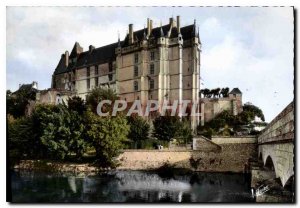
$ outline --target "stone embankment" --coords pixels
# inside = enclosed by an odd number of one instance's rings
[[[166,165],[176,168],[193,170],[194,171],[217,172],[244,172],[250,158],[255,157],[257,154],[256,138],[252,137],[237,138],[229,137],[216,137],[211,140],[201,137],[194,139],[193,146],[193,150],[174,150],[170,149],[156,150],[124,150],[123,152],[118,158],[120,165],[117,169],[130,170],[154,170]],[[99,171],[96,167],[89,164],[78,164],[40,161],[21,161],[21,163],[14,168],[31,170],[40,169],[38,170],[65,172],[76,172],[91,173]]]

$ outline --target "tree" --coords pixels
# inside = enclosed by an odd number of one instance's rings
[[[130,130],[128,136],[128,138],[136,142],[137,141],[144,140],[148,139],[150,129],[150,125],[149,124],[146,120],[141,117],[136,115],[131,115],[133,116],[127,117],[128,124],[130,125]]]
[[[251,127],[253,129],[253,125],[250,125],[256,116],[260,118],[264,121],[264,116],[261,110],[257,106],[247,104],[243,106],[243,112],[235,116],[233,115],[228,111],[224,111],[218,115],[213,119],[205,124],[204,126],[198,126],[198,134],[204,135],[205,136],[210,137],[213,135],[232,135],[236,132],[240,131],[247,126]]]
[[[178,141],[178,142],[182,144],[186,144],[192,141],[193,136],[191,127],[190,122],[188,119],[183,119],[180,123],[179,127],[176,131],[175,137]]]
[[[165,116],[160,116],[155,119],[153,123],[154,127],[154,136],[160,140],[164,140],[169,141],[175,136],[176,132],[180,125],[180,120],[178,116],[173,116],[167,115]]]
[[[86,121],[87,135],[89,140],[96,151],[97,164],[103,168],[111,167],[109,168],[115,168],[118,164],[115,158],[120,154],[120,150],[124,147],[124,143],[128,140],[127,137],[129,130],[129,126],[125,117],[121,115],[113,116],[101,117],[88,110],[86,113]]]
[[[47,158],[59,159],[63,159],[72,153],[75,153],[77,158],[81,158],[85,148],[86,142],[83,137],[84,126],[81,117],[76,111],[69,111],[65,105],[52,106],[48,105],[39,105],[35,110],[32,116],[34,120],[38,125],[41,132],[39,133],[41,142],[47,150]]]
[[[22,88],[21,88],[17,91],[13,93],[12,94],[10,90],[7,90],[6,95],[6,102],[7,114],[9,114],[17,118],[25,115],[25,111],[27,106],[28,105],[30,100],[35,100],[36,96],[36,90],[30,87],[24,87]]]
[[[116,93],[113,89],[110,88],[96,87],[89,93],[86,99],[86,104],[95,114],[96,112],[97,106],[101,100],[110,100],[113,102],[118,99],[118,97]],[[109,105],[105,105],[104,107],[107,111],[111,111],[112,109],[113,108]]]
[[[222,88],[220,93],[222,96],[223,97],[228,97],[229,89],[227,86],[226,88]]]
[[[17,162],[22,159],[33,159],[42,157],[45,152],[45,148],[40,141],[39,136],[40,136],[37,131],[37,126],[35,126],[33,119],[30,117],[23,117],[15,119],[9,116],[7,122],[7,126],[8,132],[7,130],[8,145],[9,157],[13,163]]]
[[[243,106],[243,110],[242,114],[247,114],[243,116],[247,117],[248,122],[249,121],[251,121],[255,119],[255,116],[259,117],[262,121],[265,121],[264,115],[261,109],[254,105],[250,104],[246,104]]]
[[[69,98],[67,101],[68,105],[68,109],[74,111],[76,111],[79,115],[83,115],[83,114],[86,110],[86,106],[83,99],[82,98],[78,96],[76,96]]]

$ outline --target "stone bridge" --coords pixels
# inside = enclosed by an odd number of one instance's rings
[[[258,137],[258,153],[259,159],[263,161],[264,166],[270,166],[275,172],[276,178],[280,178],[283,187],[287,182],[294,174],[294,111],[294,102],[291,102],[282,112],[273,119],[270,123],[262,132]]]

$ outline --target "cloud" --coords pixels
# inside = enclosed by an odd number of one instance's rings
[[[125,37],[129,22],[133,23],[135,30],[143,28],[148,17],[154,20],[154,26],[159,26],[161,21],[164,25],[169,21],[168,17],[181,15],[181,25],[193,24],[195,18],[200,28],[200,35],[202,43],[201,70],[201,76],[204,81],[204,87],[212,88],[217,87],[238,87],[243,91],[243,102],[249,101],[261,107],[269,121],[279,113],[293,98],[293,12],[292,7],[280,7],[276,8],[270,7],[250,7],[232,8],[226,7],[222,8],[216,7],[7,7],[7,28],[6,32],[7,54],[7,88],[15,91],[20,83],[29,83],[34,80],[39,82],[39,88],[42,89],[51,87],[51,77],[62,53],[71,49],[77,40],[86,51],[89,45],[99,47],[117,41],[119,31],[121,39]]]
[[[243,24],[244,31],[241,28],[238,33],[225,33],[221,42],[203,50],[202,57],[202,71],[201,76],[204,80],[205,86],[209,88],[228,86],[232,88],[239,87],[244,94],[243,99],[244,102],[250,101],[262,108],[266,118],[269,122],[273,118],[288,104],[293,100],[293,42],[293,33],[291,29],[293,28],[292,13],[291,9],[284,12],[280,12],[280,18],[278,15],[278,9],[263,13],[260,12],[247,22]],[[243,32],[252,35],[251,39],[246,40],[241,38]],[[218,31],[225,31],[229,28],[222,28]],[[211,24],[206,27],[211,27]]]

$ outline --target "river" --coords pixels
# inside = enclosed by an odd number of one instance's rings
[[[249,180],[243,174],[225,173],[205,173],[201,172],[193,173],[178,173],[170,175],[161,174],[157,172],[143,171],[111,171],[92,176],[80,176],[72,174],[61,174],[21,171],[11,171],[11,184],[12,202],[92,202],[96,203],[107,202],[200,202],[254,202],[251,193]]]

